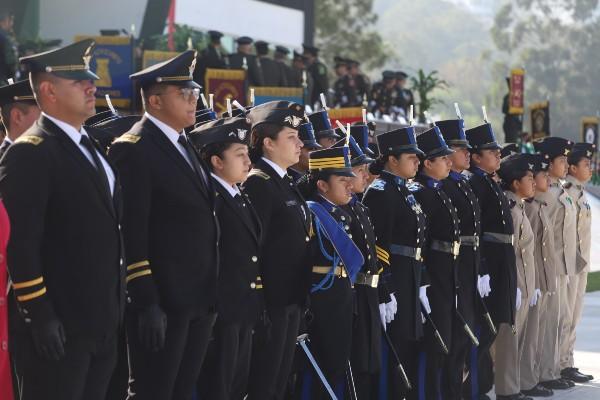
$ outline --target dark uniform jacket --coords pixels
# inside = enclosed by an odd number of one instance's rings
[[[125,279],[120,228],[121,202],[120,183],[115,169],[116,182],[112,198],[104,186],[96,169],[70,137],[46,117],[42,117],[11,146],[0,162],[0,192],[11,220],[11,235],[8,247],[8,265],[17,302],[26,323],[40,324],[57,317],[66,328],[67,338],[71,335],[94,339],[116,334],[123,314],[125,294]]]
[[[228,62],[229,68],[234,69],[243,69],[244,67],[243,59],[246,58],[247,76],[247,82],[249,86],[264,86],[263,72],[260,65],[257,61],[257,57],[254,55],[239,53],[235,53],[228,56]]]
[[[313,64],[307,67],[307,71],[311,76],[314,83],[311,93],[310,104],[313,104],[320,100],[320,93],[324,93],[326,97],[330,86],[329,85],[327,68],[322,62],[317,59]]]
[[[414,195],[421,206],[427,218],[427,247],[424,253],[424,262],[427,267],[427,271],[431,286],[427,289],[427,293],[431,308],[431,317],[435,323],[445,343],[451,344],[452,324],[454,310],[457,280],[457,261],[459,237],[459,222],[453,203],[442,189],[443,182],[431,178],[420,173],[415,180],[421,184],[419,189],[415,191]],[[425,336],[430,340],[431,348],[442,350],[436,344],[434,336],[429,334]]]
[[[243,322],[254,323],[259,315],[262,308],[262,290],[263,286],[259,269],[259,254],[262,231],[262,226],[252,204],[244,192],[235,199],[219,182],[213,179],[213,185],[216,190],[216,210],[221,232],[219,243],[220,253],[220,262],[218,292],[218,319],[230,322]]]
[[[421,256],[425,240],[426,220],[420,205],[411,192],[420,188],[420,184],[411,184],[407,187],[406,181],[384,170],[379,177],[368,188],[362,202],[369,208],[377,240],[377,256],[380,261],[390,266],[391,276],[389,284],[390,292],[394,292],[398,305],[398,313],[402,318],[396,318],[388,328],[391,334],[404,340],[418,340],[422,335],[421,307],[419,297],[419,289],[427,280],[425,269]],[[407,253],[412,250],[412,255]]]
[[[382,114],[389,114],[393,111],[392,107],[396,105],[397,101],[398,93],[395,88],[386,88],[384,82],[378,82],[373,85],[371,93],[370,109],[373,112],[379,111]]]
[[[111,147],[109,154],[122,176],[124,200],[123,226],[127,261],[127,276],[128,300],[134,308],[139,309],[158,303],[166,312],[186,310],[197,311],[213,311],[216,303],[218,260],[218,225],[214,208],[214,190],[209,179],[204,182],[163,132],[149,119],[144,117],[127,133],[118,138]]]
[[[349,75],[341,77],[334,83],[334,107],[345,107],[360,106],[362,103],[362,98],[358,95],[355,80]]]
[[[205,80],[204,80],[207,68],[222,69],[227,67],[226,59],[222,50],[218,50],[213,46],[209,44],[200,54],[197,59],[197,64],[193,74],[194,78],[194,81],[203,86],[205,85]]]
[[[508,200],[497,182],[483,170],[473,167],[471,170],[472,174],[469,181],[481,207],[481,228],[482,232],[480,273],[484,275],[489,273],[492,291],[486,299],[487,306],[495,323],[505,323],[514,324],[516,293],[516,262],[512,243],[514,232],[511,214],[511,208]]]
[[[268,57],[258,57],[258,61],[260,64],[263,76],[263,85],[271,87],[282,87],[287,86],[287,79],[284,68],[283,63],[278,62]]]
[[[290,178],[286,174],[282,179],[278,174],[268,163],[261,159],[255,165],[244,185],[244,190],[252,202],[262,224],[263,228],[263,242],[259,256],[262,279],[267,310],[284,307],[293,304],[303,305],[307,299],[310,275],[310,269],[308,257],[308,244],[310,240],[311,221],[309,211],[303,198]]]
[[[370,218],[369,209],[354,196],[350,203],[342,208],[350,215],[350,231],[353,241],[360,250],[365,261],[360,273],[371,276],[378,276],[377,286],[373,287],[365,284],[355,283],[356,303],[357,307],[356,316],[353,332],[352,365],[354,371],[374,374],[379,372],[381,367],[381,336],[382,322],[380,317],[378,304],[390,301],[389,295],[383,274],[389,274],[389,269],[384,270],[382,264],[377,259],[375,231]]]
[[[472,327],[475,323],[475,313],[477,297],[477,283],[479,267],[480,248],[478,244],[481,236],[481,226],[480,222],[481,214],[479,203],[466,177],[460,173],[452,171],[449,177],[443,180],[442,190],[448,195],[456,209],[459,221],[461,240],[460,253],[458,257],[457,274],[458,308],[468,325]]]

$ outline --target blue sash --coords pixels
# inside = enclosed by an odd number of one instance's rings
[[[353,285],[357,275],[364,263],[364,258],[361,252],[345,230],[340,225],[320,203],[312,201],[307,201],[307,205],[311,211],[317,218],[316,225],[317,230],[322,228],[327,238],[332,244],[335,251],[343,263]],[[336,266],[337,265],[332,265],[332,269]]]

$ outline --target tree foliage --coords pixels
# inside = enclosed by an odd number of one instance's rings
[[[435,70],[427,74],[421,69],[419,69],[415,77],[410,78],[413,90],[417,92],[419,99],[419,109],[418,113],[419,117],[419,122],[426,123],[425,113],[431,109],[433,105],[443,103],[443,101],[438,98],[432,97],[432,93],[437,89],[445,89],[449,87],[449,84],[444,80],[438,77],[438,71]]]

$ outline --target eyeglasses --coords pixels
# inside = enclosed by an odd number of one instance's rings
[[[189,101],[192,95],[196,101],[199,99],[200,95],[200,89],[198,88],[193,88],[183,87],[178,90],[179,93],[185,101]],[[164,92],[162,93],[157,93],[158,95],[162,95],[172,93],[174,92]]]

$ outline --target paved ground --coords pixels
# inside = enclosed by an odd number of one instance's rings
[[[571,389],[563,391],[556,391],[554,396],[548,399],[555,400],[600,400],[600,291],[586,294],[583,316],[577,331],[577,337],[575,357],[576,364],[582,372],[594,375],[595,380],[587,384],[579,385]]]
[[[600,271],[600,199],[592,194],[588,193],[589,202],[592,209],[592,240],[591,263],[591,267],[592,271]],[[597,194],[600,195],[600,189]],[[597,398],[600,400],[600,396]]]

